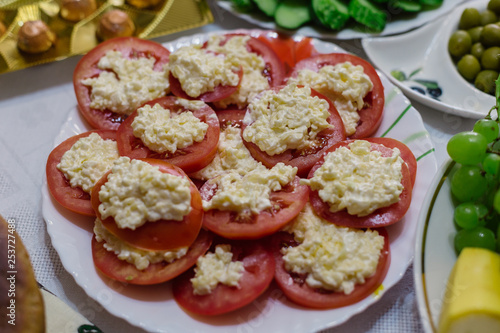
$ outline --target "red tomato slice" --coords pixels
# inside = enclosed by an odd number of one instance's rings
[[[264,33],[256,37],[261,41],[271,47],[284,65],[285,69],[285,74],[288,75],[293,69],[296,63],[301,60],[312,56],[318,54],[313,45],[312,44],[312,39],[307,37],[302,38],[299,40],[295,40],[289,36],[280,34],[270,33]]]
[[[172,93],[178,97],[190,100],[200,100],[208,103],[218,101],[228,97],[236,91],[240,85],[243,74],[243,70],[241,67],[237,73],[239,77],[239,81],[237,85],[233,86],[222,86],[220,85],[215,87],[213,91],[208,91],[198,96],[194,97],[190,96],[186,93],[184,91],[179,80],[170,72],[169,77],[170,88]]]
[[[191,203],[191,211],[182,221],[168,220],[160,220],[152,222],[148,222],[134,230],[126,228],[125,229],[119,228],[115,222],[113,216],[103,219],[98,209],[100,204],[99,195],[100,188],[107,182],[109,172],[98,181],[94,188],[91,195],[92,206],[97,215],[102,221],[104,227],[115,236],[135,247],[146,250],[169,250],[191,245],[197,237],[202,225],[203,212],[201,198],[200,194],[194,183],[190,179]],[[157,166],[161,172],[167,173],[178,176],[189,178],[181,169],[165,161],[153,159],[141,159],[154,166]]]
[[[365,138],[364,140],[375,143],[384,145],[386,147],[391,148],[397,148],[400,150],[402,159],[404,160],[407,165],[411,175],[412,187],[414,186],[416,180],[417,170],[417,161],[413,153],[408,146],[401,142],[395,139],[391,138],[383,137],[385,138],[379,137],[373,137],[369,138]]]
[[[297,174],[300,177],[305,177],[314,164],[319,160],[326,150],[338,142],[345,140],[345,130],[342,119],[332,102],[328,98],[311,88],[311,96],[317,96],[325,100],[329,103],[330,109],[330,115],[327,121],[335,127],[326,129],[318,133],[316,140],[317,144],[313,148],[309,148],[305,150],[290,149],[280,154],[271,156],[259,148],[256,144],[243,140],[245,145],[255,159],[259,161],[269,168],[280,162],[299,168]],[[277,87],[273,89],[277,91],[283,87]],[[243,124],[243,131],[247,127]]]
[[[156,284],[171,280],[184,272],[194,265],[199,256],[203,255],[210,247],[213,236],[208,232],[201,230],[196,240],[190,247],[185,256],[170,263],[162,262],[149,265],[145,270],[138,270],[134,265],[119,259],[114,253],[107,250],[103,247],[104,242],[97,242],[94,235],[92,239],[92,254],[95,266],[106,276],[114,280],[135,285],[149,285]]]
[[[329,54],[320,54],[303,60],[298,62],[290,76],[295,78],[300,70],[307,69],[317,72],[324,66],[329,65],[335,65],[341,63],[350,62],[355,66],[359,65],[363,67],[365,74],[369,76],[373,84],[373,90],[364,98],[365,106],[359,113],[360,117],[356,132],[348,138],[356,139],[365,138],[374,134],[380,125],[382,118],[385,101],[384,88],[380,79],[374,67],[368,62],[363,59],[351,54],[345,53],[333,53]]]
[[[290,300],[300,305],[310,308],[322,309],[337,308],[350,305],[358,302],[375,292],[384,280],[390,265],[390,251],[388,234],[384,227],[376,230],[386,239],[381,253],[376,271],[373,276],[366,279],[364,284],[358,284],[350,294],[329,291],[322,289],[317,289],[309,287],[305,282],[304,278],[287,271],[284,266],[283,256],[280,251],[283,246],[294,246],[298,245],[291,234],[283,232],[278,233],[273,236],[273,240],[274,254],[276,263],[275,280],[282,291]]]
[[[227,127],[230,126],[241,128],[243,119],[246,112],[246,110],[232,109],[227,109],[223,110],[220,110],[216,112],[218,119],[219,119],[220,129],[223,130]]]
[[[175,153],[158,153],[149,149],[148,147],[144,145],[141,139],[134,136],[131,124],[137,115],[137,110],[126,119],[117,130],[117,142],[120,155],[136,159],[147,158],[161,159],[179,167],[187,173],[198,171],[210,163],[214,157],[217,151],[217,146],[219,139],[219,122],[215,113],[212,108],[207,105],[200,109],[196,110],[189,110],[176,103],[179,98],[172,96],[167,96],[145,103],[152,106],[159,103],[164,109],[169,109],[172,113],[179,114],[186,111],[191,111],[195,117],[209,125],[204,139],[200,142],[196,142],[190,146],[176,151]]]
[[[130,58],[147,57],[153,57],[157,60],[153,69],[161,71],[164,64],[168,62],[170,51],[165,48],[160,44],[149,40],[145,40],[133,37],[119,37],[101,43],[82,57],[75,69],[73,79],[73,83],[79,109],[81,113],[91,126],[98,129],[111,129],[116,130],[120,124],[127,117],[108,110],[100,110],[91,108],[90,88],[80,83],[84,79],[98,76],[102,71],[96,66],[100,59],[109,51],[116,50]]]
[[[202,315],[217,315],[230,312],[243,307],[249,304],[261,295],[268,287],[273,279],[275,267],[275,263],[272,252],[265,246],[259,242],[254,241],[250,242],[239,241],[235,242],[220,240],[219,244],[230,244],[233,255],[233,261],[242,261],[245,269],[242,276],[239,281],[239,287],[233,287],[222,284],[218,284],[210,294],[204,295],[195,295],[190,280],[194,275],[194,271],[190,270],[182,275],[174,279],[172,287],[174,297],[176,301],[181,307],[190,312]]]
[[[318,191],[310,191],[310,201],[316,213],[323,218],[337,225],[358,228],[375,228],[387,226],[395,223],[401,220],[406,213],[411,203],[412,191],[412,185],[410,172],[406,163],[402,163],[402,180],[403,190],[400,196],[399,201],[387,207],[380,208],[367,216],[359,217],[356,215],[351,215],[345,210],[333,213],[329,209],[329,205],[320,198]],[[386,147],[377,143],[371,143],[372,147],[372,151],[375,150],[382,152],[382,156],[387,157],[392,155],[392,149]],[[337,144],[329,149],[327,153],[335,150],[340,147],[347,147],[350,142],[355,140],[346,140]],[[312,178],[315,171],[325,162],[323,157],[310,171],[308,178]]]
[[[257,215],[248,215],[242,216],[233,211],[226,211],[214,209],[204,213],[203,224],[206,228],[219,235],[229,239],[255,239],[270,235],[278,231],[298,215],[308,200],[309,192],[308,186],[298,184],[300,179],[296,177],[293,182],[287,185],[280,191],[272,192],[270,197],[272,208],[261,212]],[[203,199],[207,201],[215,194],[216,186],[209,181],[204,184],[200,190]]]
[[[49,154],[46,166],[46,173],[48,189],[54,199],[60,204],[67,209],[80,214],[90,216],[95,216],[95,213],[92,207],[90,199],[90,194],[84,191],[79,187],[71,187],[69,181],[61,171],[56,167],[60,162],[63,155],[67,151],[80,139],[88,136],[93,133],[97,133],[104,139],[108,139],[116,141],[116,132],[111,130],[94,130],[70,137],[53,149],[51,153]]]

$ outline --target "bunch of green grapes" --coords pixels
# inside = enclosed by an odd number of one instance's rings
[[[452,160],[457,163],[457,168],[451,177],[451,191],[458,204],[455,208],[454,215],[455,224],[458,230],[454,239],[455,248],[458,253],[465,247],[480,247],[500,252],[500,149],[499,126],[500,98],[500,75],[495,82],[496,86],[496,105],[491,109],[486,117],[477,121],[474,125],[473,130],[459,133],[453,136],[447,144],[447,151]]]

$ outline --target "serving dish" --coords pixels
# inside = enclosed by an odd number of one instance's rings
[[[420,314],[425,331],[431,333],[437,332],[437,327],[449,276],[457,257],[454,248],[453,241],[456,230],[453,221],[454,207],[450,190],[449,178],[456,164],[450,160],[443,164],[433,180],[423,204],[421,214],[418,220],[418,231],[415,249],[414,266],[414,276],[417,301]]]
[[[372,37],[362,39],[362,45],[371,62],[408,96],[429,107],[448,113],[464,117],[478,119],[484,117],[495,103],[494,97],[477,89],[459,74],[447,50],[449,36],[456,30],[463,10],[470,7],[485,10],[489,0],[476,0],[467,2],[457,7],[448,15],[415,30],[401,35],[385,37]],[[402,73],[407,79],[399,80],[391,74],[396,71],[400,77]]]
[[[402,33],[413,29],[432,21],[449,12],[456,6],[466,0],[444,0],[441,6],[433,10],[423,11],[413,15],[409,15],[404,18],[391,20],[389,12],[389,18],[388,23],[383,31],[379,33],[371,33],[366,31],[363,27],[352,25],[345,28],[339,31],[335,31],[329,30],[318,25],[306,25],[292,32],[302,35],[318,38],[339,39],[344,40],[349,39],[362,38],[370,36],[385,36]],[[216,0],[217,5],[225,11],[255,25],[265,29],[274,30],[280,30],[284,32],[291,32],[293,31],[283,29],[276,25],[272,19],[261,13],[244,13],[234,8],[229,0],[220,1]]]
[[[389,271],[380,289],[373,295],[353,305],[337,309],[320,311],[302,308],[288,301],[274,283],[266,293],[246,307],[231,313],[213,318],[190,315],[179,308],[172,297],[170,283],[147,287],[124,285],[102,277],[95,269],[91,254],[91,243],[93,219],[67,212],[52,200],[46,185],[42,188],[43,214],[52,243],[60,257],[64,267],[87,294],[98,302],[112,314],[146,330],[158,332],[228,332],[257,330],[268,332],[304,332],[315,331],[339,325],[376,302],[382,294],[394,285],[401,279],[412,260],[414,253],[413,247],[407,245],[414,243],[418,215],[420,207],[430,182],[428,175],[436,172],[437,168],[433,145],[417,110],[413,108],[401,91],[382,75],[386,99],[385,114],[377,135],[395,138],[407,144],[418,159],[418,173],[411,206],[405,218],[398,223],[388,228],[391,251],[397,255],[393,255]],[[91,129],[81,117],[76,108],[70,110],[68,117],[56,139],[55,146],[68,137]],[[189,43],[201,43],[207,39],[210,34],[198,34],[163,44],[172,51]],[[317,50],[324,53],[345,51],[336,45],[314,39],[313,43]],[[262,33],[262,31],[249,31],[239,30],[230,32]]]

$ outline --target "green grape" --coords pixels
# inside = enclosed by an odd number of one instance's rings
[[[466,165],[472,165],[481,163],[484,159],[488,145],[488,141],[485,136],[479,133],[471,131],[457,133],[449,139],[447,146],[447,152],[452,159],[458,163]]]
[[[473,202],[467,202],[459,205],[455,208],[454,213],[454,219],[457,225],[462,228],[467,229],[471,229],[477,226],[479,222],[478,210]]]
[[[499,171],[500,167],[500,155],[493,153],[488,153],[484,159],[482,164],[485,172],[491,175],[497,175]]]
[[[484,135],[484,136],[488,142],[492,142],[497,138],[498,138],[499,127],[497,122],[492,119],[480,119],[474,124],[474,128],[473,131],[480,134]]]
[[[493,203],[493,207],[497,213],[500,213],[500,190],[497,190],[494,196]]]
[[[455,234],[454,243],[455,249],[459,254],[463,248],[468,247],[476,247],[489,249],[495,252],[496,244],[495,233],[491,230],[487,228],[478,226],[472,229],[463,229],[457,232],[456,236]]]
[[[484,219],[487,215],[489,211],[488,207],[485,205],[481,203],[477,203],[476,202],[475,207],[477,211],[478,217],[480,219]]]
[[[460,202],[475,201],[485,194],[488,188],[488,182],[485,177],[483,177],[481,168],[477,166],[461,165],[451,178],[451,190],[453,194]]]

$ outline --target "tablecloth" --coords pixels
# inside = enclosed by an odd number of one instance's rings
[[[17,230],[29,252],[37,279],[48,290],[105,332],[143,332],[124,320],[111,315],[99,304],[87,296],[81,287],[76,284],[72,276],[65,271],[47,233],[41,210],[41,193],[47,157],[53,147],[54,139],[65,121],[69,111],[77,106],[72,84],[73,71],[80,57],[73,58],[6,74],[0,75],[0,213],[4,218],[15,220]],[[343,324],[325,332],[395,332],[422,332],[422,326],[418,312],[414,288],[412,267],[410,266],[399,283],[383,294],[381,299],[362,313],[355,316]],[[454,133],[472,128],[473,120],[447,114],[426,107],[412,100],[413,106],[420,112],[434,145],[439,167],[446,159],[446,142]],[[215,24],[155,39],[159,42],[166,42],[184,35],[221,29],[255,28],[249,24],[213,7]],[[337,42],[344,49],[365,57],[359,40]]]

